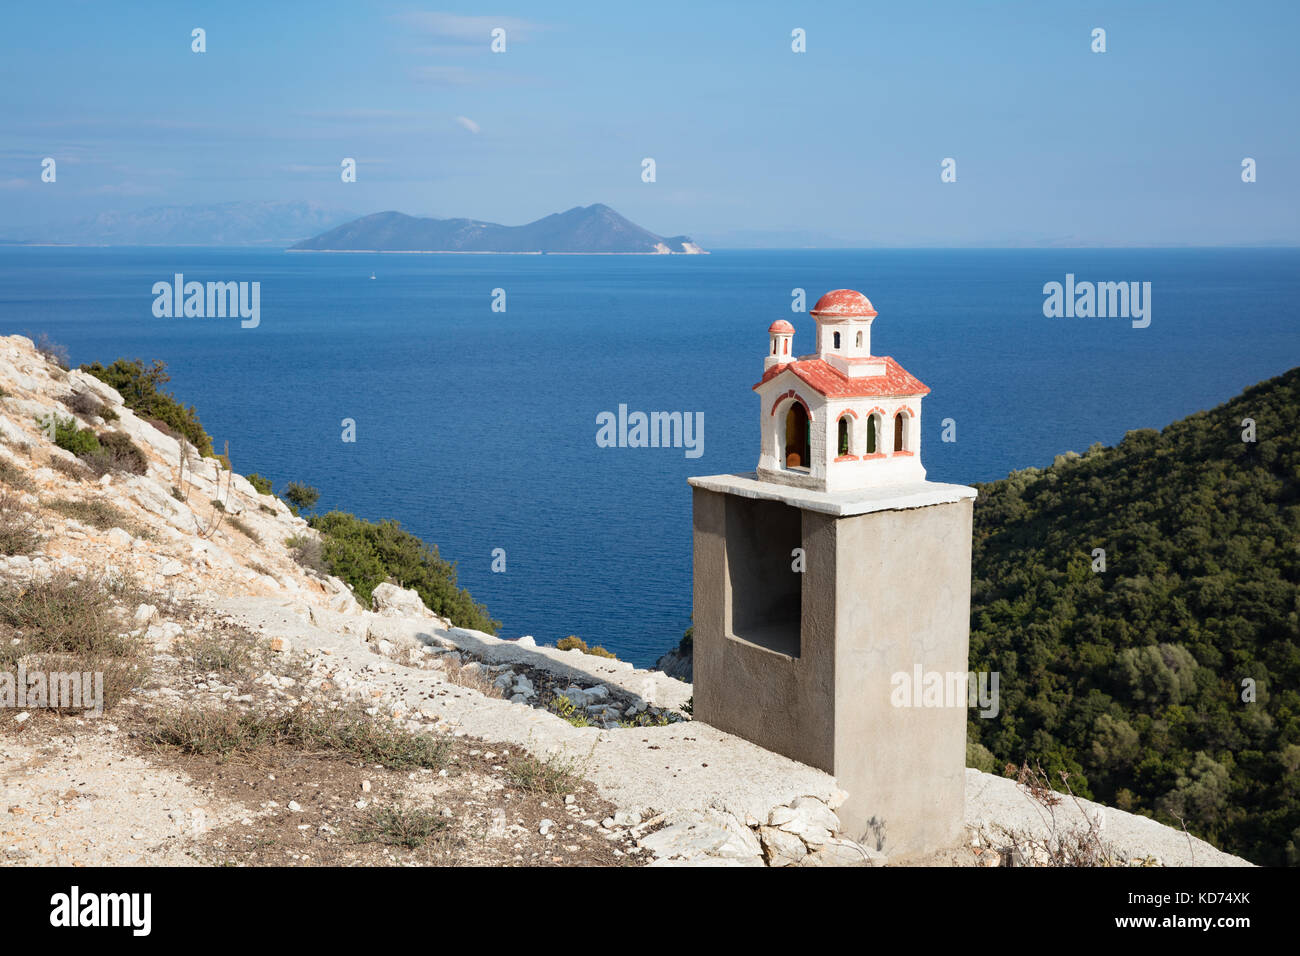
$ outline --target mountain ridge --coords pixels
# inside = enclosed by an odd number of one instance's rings
[[[687,235],[660,236],[628,220],[602,202],[588,206],[576,206],[517,227],[466,218],[416,217],[394,211],[370,214],[293,245],[289,251],[565,254],[708,254]]]
[[[356,214],[350,211],[335,209],[313,201],[277,200],[273,201],[241,201],[183,206],[154,206],[137,212],[107,211],[69,223],[57,224],[44,230],[42,235],[26,240],[11,239],[7,244],[22,245],[55,244],[59,245],[262,246],[286,245],[343,222]]]

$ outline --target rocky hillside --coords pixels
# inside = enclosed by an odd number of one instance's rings
[[[971,865],[1090,863],[1219,865],[1241,863],[1182,833],[1084,800],[1052,804],[1030,776],[1017,781],[969,770],[968,843],[924,861],[890,860],[886,845],[862,845],[841,832],[835,809],[845,797],[830,776],[689,720],[691,685],[619,661],[458,628],[429,611],[414,592],[381,583],[365,607],[341,580],[300,565],[286,540],[316,533],[283,503],[131,412],[117,392],[89,374],[62,369],[24,337],[0,338],[0,792],[0,863],[77,865],[148,863],[343,865],[450,863],[500,865],[877,865],[907,862]],[[103,716],[33,696],[19,701],[4,674],[103,673]],[[82,431],[95,433],[101,454],[73,454]]]

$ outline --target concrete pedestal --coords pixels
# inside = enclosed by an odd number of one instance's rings
[[[962,835],[967,701],[950,696],[938,706],[899,705],[899,675],[943,674],[947,683],[968,670],[973,488],[928,482],[851,492],[816,492],[765,481],[752,474],[691,478],[694,497],[694,714],[697,719],[836,776],[849,798],[838,811],[846,834],[893,856],[908,856],[954,845]]]

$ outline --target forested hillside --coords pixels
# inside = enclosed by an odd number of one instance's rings
[[[1197,413],[1162,430],[1131,431],[1118,446],[1061,455],[1049,469],[1028,469],[979,488],[975,519],[970,668],[1000,672],[1001,711],[995,719],[970,719],[971,764],[987,770],[1024,759],[1070,773],[1074,792],[1178,826],[1259,864],[1300,865],[1300,368],[1295,368],[1210,411]]]

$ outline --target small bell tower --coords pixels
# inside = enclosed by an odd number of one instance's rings
[[[792,338],[795,331],[794,326],[786,320],[776,320],[769,328],[770,345],[768,354],[764,362],[765,371],[777,365],[789,363],[793,360],[792,351]]]

